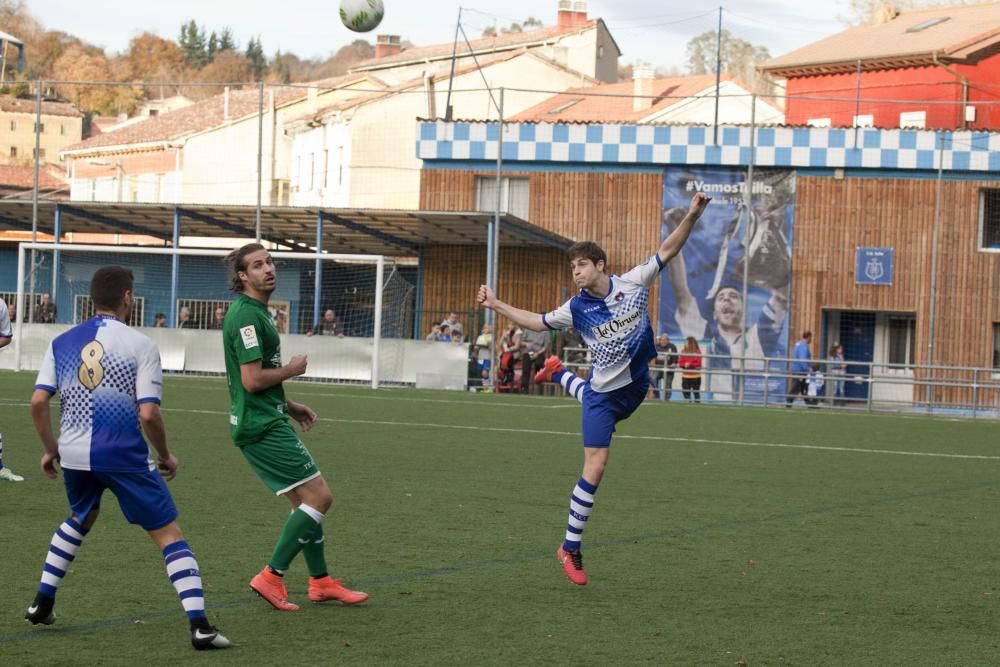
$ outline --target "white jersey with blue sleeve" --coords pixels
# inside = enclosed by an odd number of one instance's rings
[[[9,314],[8,306],[4,300],[0,298],[0,338],[12,338],[13,336],[12,326]]]
[[[596,392],[610,392],[638,380],[648,381],[648,363],[657,356],[648,312],[649,292],[663,266],[658,254],[621,276],[611,275],[608,295],[595,297],[583,290],[557,309],[543,315],[543,321],[550,329],[564,329],[572,326],[580,332],[592,354],[591,387]]]
[[[152,340],[112,317],[99,315],[54,338],[47,350],[34,388],[60,394],[61,410],[58,442],[61,467],[69,469],[108,472],[140,472],[154,469],[147,444],[142,434],[138,418],[138,405],[147,402],[160,403],[162,392],[162,375],[159,352]]]

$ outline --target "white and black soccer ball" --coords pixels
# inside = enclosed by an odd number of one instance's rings
[[[384,8],[382,0],[341,0],[340,9],[340,16],[343,23],[346,27],[355,32],[368,32],[376,28],[380,23],[384,14]]]

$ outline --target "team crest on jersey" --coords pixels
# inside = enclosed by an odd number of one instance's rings
[[[624,300],[625,296],[623,292],[619,292],[614,298],[615,302],[620,302]]]
[[[255,327],[253,325],[249,325],[240,329],[241,338],[246,349],[251,349],[259,346],[258,340]]]

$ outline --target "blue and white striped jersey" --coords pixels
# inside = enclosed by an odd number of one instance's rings
[[[608,392],[623,387],[636,380],[648,380],[648,363],[657,356],[648,312],[649,290],[663,266],[657,254],[646,262],[620,276],[612,275],[608,294],[603,297],[595,297],[583,290],[557,309],[543,315],[543,321],[550,329],[564,329],[572,326],[578,330],[591,351],[592,363],[590,381],[593,391]]]
[[[160,402],[162,391],[162,375],[159,351],[152,340],[114,318],[99,315],[56,337],[48,347],[34,388],[61,394],[60,432],[58,438],[60,464],[67,469],[109,472],[138,472],[155,469],[138,418],[138,404],[148,402]]]

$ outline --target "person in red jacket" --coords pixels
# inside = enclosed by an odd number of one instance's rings
[[[690,402],[692,393],[695,404],[700,402],[701,375],[702,361],[701,352],[695,337],[687,337],[683,348],[679,356],[678,364],[681,369],[682,379],[682,391],[684,399]]]

